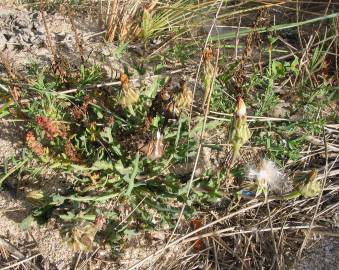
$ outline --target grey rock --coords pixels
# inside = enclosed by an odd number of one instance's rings
[[[66,33],[62,32],[58,32],[60,33],[55,33],[55,38],[57,42],[61,42],[61,41],[65,40],[66,36]]]

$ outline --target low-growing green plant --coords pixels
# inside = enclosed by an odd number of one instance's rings
[[[87,84],[95,82],[101,75],[95,67],[86,68],[81,66],[79,77],[72,82],[79,87],[78,92],[71,96],[57,92],[64,87],[57,78],[47,76],[43,69],[35,73],[35,80],[26,88],[22,88],[22,98],[28,98],[30,102],[23,104],[12,104],[12,108],[23,113],[28,121],[26,135],[26,149],[23,154],[25,165],[18,163],[20,167],[12,166],[10,170],[20,169],[29,174],[45,174],[52,170],[67,175],[72,179],[67,189],[58,194],[46,194],[30,217],[25,220],[24,227],[35,218],[40,220],[51,215],[54,208],[62,209],[67,207],[67,211],[59,211],[59,216],[67,221],[87,220],[89,216],[97,215],[96,204],[110,200],[131,210],[135,209],[128,219],[128,227],[123,224],[118,226],[122,234],[127,234],[129,230],[174,226],[181,205],[187,202],[186,192],[187,182],[170,168],[186,162],[194,156],[197,149],[196,137],[202,127],[198,120],[196,127],[189,129],[190,118],[185,113],[192,101],[190,89],[183,84],[181,90],[173,96],[169,109],[175,120],[168,122],[168,116],[161,110],[151,108],[158,99],[165,80],[155,79],[151,85],[139,87],[139,98],[133,101],[133,111],[125,106],[118,94],[127,95],[123,91],[129,88],[126,74],[122,74],[122,86],[114,90],[115,94],[102,96],[100,91],[95,90],[89,91],[83,89]],[[197,195],[190,199],[189,206],[184,210],[184,215],[192,215],[203,201],[214,201],[217,196],[218,181],[206,174],[195,182],[193,188],[197,187]],[[121,214],[118,206],[108,213],[100,213],[106,218],[118,224]],[[202,194],[200,187],[206,185],[210,188]],[[4,178],[9,175],[5,172]],[[32,164],[29,160],[35,160]],[[30,166],[34,166],[33,172]],[[213,193],[208,192],[213,189]]]

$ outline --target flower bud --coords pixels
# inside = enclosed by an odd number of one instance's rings
[[[246,106],[242,98],[238,97],[236,104],[236,109],[233,118],[229,133],[229,140],[232,145],[232,154],[231,165],[232,167],[235,161],[238,157],[240,153],[240,148],[250,139],[251,135],[250,131],[248,127],[246,113]]]
[[[236,109],[236,114],[240,117],[245,116],[246,114],[246,106],[242,98],[240,97],[237,98]]]

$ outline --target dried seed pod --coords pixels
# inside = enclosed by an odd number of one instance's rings
[[[230,166],[231,167],[233,166],[240,153],[240,148],[250,139],[251,135],[250,131],[248,127],[246,113],[246,106],[242,98],[238,97],[236,105],[236,108],[231,125],[229,133],[229,141],[232,145],[232,156]]]
[[[119,104],[124,108],[128,108],[129,111],[131,115],[135,116],[135,113],[133,109],[133,105],[138,102],[139,98],[139,94],[138,90],[134,89],[130,87],[128,82],[128,78],[126,74],[121,74],[120,79],[120,80],[122,84],[122,92],[119,100]]]

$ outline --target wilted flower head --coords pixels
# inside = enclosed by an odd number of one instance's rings
[[[123,72],[120,76],[120,80],[123,86],[124,86],[128,85],[129,79],[128,81],[128,76],[124,73]]]
[[[48,138],[48,139],[52,140],[56,137],[61,136],[59,137],[64,137],[66,136],[66,132],[64,128],[60,127],[58,124],[47,117],[45,116],[41,116],[41,115],[36,117],[36,122],[38,125],[40,127],[45,131]]]
[[[307,182],[299,186],[299,192],[306,198],[314,197],[320,194],[321,190],[321,185],[319,181],[317,179],[317,174],[318,176],[317,170],[312,170],[308,177]]]
[[[163,156],[164,152],[163,137],[159,131],[157,131],[157,133],[156,138],[152,140],[145,145],[139,150],[144,153],[149,159],[154,160],[160,159]]]
[[[263,190],[266,194],[270,191],[280,194],[283,193],[286,182],[284,174],[279,170],[275,163],[269,160],[263,159],[255,166],[249,168],[248,173],[248,178],[256,181],[258,185],[258,190]]]
[[[180,112],[184,111],[184,110],[189,108],[192,102],[192,93],[190,89],[189,89],[184,81],[182,81],[180,86],[180,90],[179,91],[174,98],[174,110],[176,115],[180,114]]]
[[[73,248],[74,251],[90,251],[92,248],[94,243],[94,239],[96,234],[98,230],[97,226],[95,224],[87,222],[81,222],[83,223],[77,225],[73,227],[70,237],[68,241],[69,245]]]
[[[121,74],[120,79],[120,80],[122,84],[122,92],[119,101],[119,105],[120,103],[122,107],[127,108],[132,115],[135,115],[135,113],[133,109],[133,105],[138,102],[139,98],[139,93],[137,90],[130,87],[128,81],[128,76],[125,74]]]

